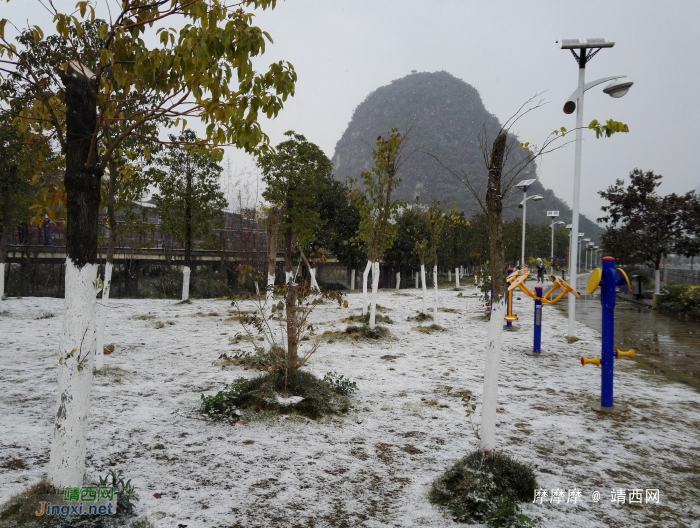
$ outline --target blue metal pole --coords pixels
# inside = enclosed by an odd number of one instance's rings
[[[614,311],[616,296],[615,291],[616,287],[615,262],[613,257],[604,257],[602,264],[602,274],[600,283],[601,293],[602,315],[602,333],[601,368],[601,407],[608,408],[613,407],[613,384],[614,362]]]
[[[508,300],[507,313],[509,316],[512,315],[512,291],[508,291]],[[509,275],[513,272],[513,268],[508,268],[507,273],[507,275]],[[507,321],[507,327],[512,327],[512,321],[508,320]]]
[[[543,289],[540,285],[535,288],[536,295],[535,299],[534,324],[534,334],[533,353],[537,354],[541,353],[541,335],[542,313],[542,301],[541,301]]]

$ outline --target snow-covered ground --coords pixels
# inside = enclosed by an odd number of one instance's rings
[[[461,298],[456,291],[441,290],[439,306],[457,311],[439,313],[446,331],[427,335],[413,329],[417,323],[408,320],[422,305],[418,290],[380,291],[379,300],[395,323],[388,325],[396,341],[376,343],[333,342],[322,346],[307,367],[319,376],[334,370],[358,382],[350,414],[322,422],[288,419],[232,425],[205,420],[198,412],[201,393],[212,394],[237,377],[256,375],[253,371],[213,365],[221,354],[246,345],[229,341],[243,328],[228,318],[229,301],[204,300],[182,305],[166,300],[113,300],[104,343],[115,343],[116,351],[105,359],[105,374],[95,376],[88,441],[88,477],[103,474],[110,468],[122,469],[140,490],[139,514],[147,514],[158,528],[362,526],[435,527],[455,525],[449,517],[426,500],[430,482],[451,463],[479,445],[458,395],[451,394],[467,389],[481,397],[487,324],[474,289],[468,287]],[[599,397],[600,371],[595,366],[580,367],[579,356],[599,354],[600,334],[583,326],[578,327],[579,343],[565,342],[566,320],[554,307],[544,307],[543,358],[523,354],[532,344],[532,300],[516,301],[517,330],[505,332],[500,381],[497,439],[501,450],[535,466],[539,484],[547,490],[580,488],[583,502],[524,506],[545,527],[659,526],[700,526],[700,394],[637,368],[632,360],[616,362],[615,399],[632,409],[625,415],[603,416],[588,410],[587,403]],[[25,298],[6,301],[7,313],[0,317],[0,502],[41,478],[47,469],[56,393],[57,338],[62,324],[63,300],[46,298]],[[362,294],[349,294],[350,310],[325,303],[311,316],[317,333],[347,326],[339,320],[360,311]],[[635,504],[611,504],[612,489],[660,489],[660,504]],[[595,490],[602,495],[599,503],[591,499]]]

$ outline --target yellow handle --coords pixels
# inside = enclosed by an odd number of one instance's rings
[[[595,358],[587,358],[582,356],[581,359],[581,363],[583,367],[587,364],[592,364],[596,365],[600,367],[600,356],[596,356]]]
[[[627,357],[633,359],[634,359],[635,355],[634,349],[631,349],[627,351],[622,351],[618,349],[616,349],[617,355],[614,357],[618,358],[623,357]]]

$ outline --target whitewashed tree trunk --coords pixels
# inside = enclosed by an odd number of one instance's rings
[[[448,282],[451,282],[452,278],[451,277],[451,270],[448,269]]]
[[[505,299],[493,305],[489,324],[485,360],[484,385],[482,403],[481,432],[481,449],[495,449],[495,438],[496,426],[499,370],[502,345],[503,323],[506,310],[506,303]]]
[[[400,288],[401,275],[400,272],[397,272],[396,275],[396,290],[399,290]]]
[[[416,271],[414,274],[415,282],[415,288],[418,289],[419,287],[419,275]]]
[[[49,464],[49,483],[56,488],[75,487],[83,485],[86,451],[86,440],[90,394],[93,375],[93,366],[95,347],[95,281],[97,274],[97,264],[86,264],[79,270],[69,257],[66,261],[65,284],[65,307],[62,334],[59,347],[59,357],[64,358],[58,365],[58,403]],[[75,351],[72,356],[68,357],[71,351]]]
[[[376,310],[376,304],[378,287],[379,277],[379,262],[374,262],[372,269],[372,287],[371,308],[369,322],[369,326],[371,329],[375,328]]]
[[[293,284],[295,283],[294,278],[295,272],[293,271],[286,271],[285,274],[285,284],[289,284],[290,282]]]
[[[459,279],[460,279],[459,269],[457,268],[455,268],[455,287],[458,288],[460,287],[460,283]]]
[[[98,307],[98,314],[96,340],[95,362],[94,366],[95,370],[102,369],[104,362],[104,335],[109,302],[111,284],[112,268],[112,263],[108,262],[105,265],[105,271],[101,301]]]
[[[320,289],[317,282],[316,277],[317,268],[313,267],[309,267],[310,279],[310,288],[313,290],[320,290]]]
[[[660,278],[661,272],[658,268],[655,271],[655,289],[654,293],[656,294],[660,294]]]
[[[438,310],[438,267],[434,266],[433,270],[434,286],[434,321],[437,322],[438,316],[437,314]]]
[[[272,298],[273,300],[274,291],[275,275],[268,272],[267,281],[266,297],[265,304],[267,305],[271,304]]]
[[[353,267],[353,269],[351,269],[350,290],[353,291],[355,290],[356,275],[356,271]]]
[[[182,301],[185,301],[189,299],[189,295],[190,277],[191,271],[188,266],[183,266],[182,271],[183,275],[182,294]]]
[[[425,265],[421,263],[421,273],[420,271],[423,296],[423,303],[422,312],[426,315],[428,315],[427,300],[427,289],[425,273]]]
[[[368,260],[366,267],[363,273],[363,301],[362,312],[363,316],[367,314],[368,298],[367,291],[368,279],[368,275],[372,266],[372,262]]]
[[[2,305],[3,305],[4,290],[5,270],[5,263],[3,262],[4,263],[0,263],[0,311],[1,313],[3,309]]]

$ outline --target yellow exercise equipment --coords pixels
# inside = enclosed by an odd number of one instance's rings
[[[581,365],[584,366],[587,364],[592,364],[597,365],[599,368],[601,364],[600,361],[600,356],[596,356],[595,358],[587,358],[582,356],[581,359]]]

